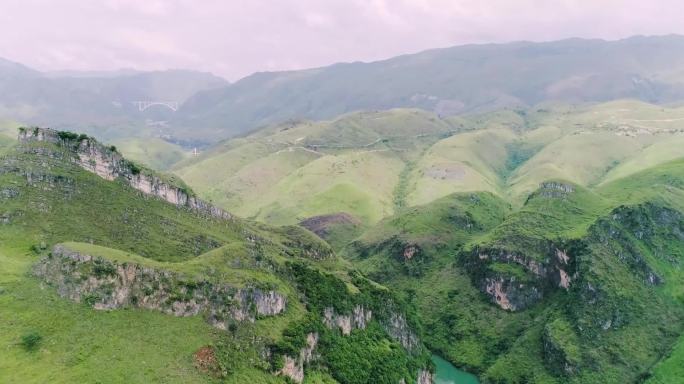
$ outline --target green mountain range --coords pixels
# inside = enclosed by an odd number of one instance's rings
[[[0,59],[0,383],[170,383],[443,384],[445,366],[450,379],[489,384],[680,383],[684,374],[684,111],[684,37],[662,36],[611,41],[574,39],[554,42],[463,46],[422,52],[372,63],[351,63],[301,71],[258,73],[231,84],[212,75],[187,71],[41,72]],[[156,105],[142,112],[131,100],[179,100],[178,111]]]
[[[684,64],[684,36],[671,35],[651,37],[638,36],[617,41],[574,39],[541,43],[525,42],[460,46],[426,51],[369,63],[342,63],[320,68],[297,71],[257,73],[224,87],[199,92],[185,103],[172,123],[182,132],[192,132],[195,137],[223,138],[262,126],[294,118],[327,119],[353,111],[398,108],[420,108],[443,116],[490,111],[507,107],[524,108],[549,100],[565,102],[597,102],[628,98],[660,103],[682,100],[684,95],[684,77],[681,69]]]

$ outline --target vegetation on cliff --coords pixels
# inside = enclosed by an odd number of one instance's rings
[[[542,383],[614,383],[644,380],[653,374],[652,383],[674,375],[676,362],[682,358],[675,340],[683,334],[684,308],[681,266],[684,261],[684,162],[677,160],[589,190],[561,180],[542,183],[522,207],[510,213],[506,204],[487,194],[457,194],[384,220],[346,248],[343,254],[369,276],[397,291],[416,306],[425,330],[427,345],[458,365],[478,373],[484,382],[501,383],[531,382]],[[483,207],[491,208],[489,215],[483,215]],[[471,202],[488,201],[482,207]]]
[[[0,370],[23,382],[64,381],[129,382],[133,381],[258,383],[285,382],[285,376],[277,375],[279,354],[273,352],[290,330],[315,320],[319,329],[326,329],[315,355],[320,357],[303,366],[305,380],[332,380],[330,366],[343,362],[334,356],[330,342],[344,343],[355,352],[369,356],[390,346],[391,356],[405,363],[398,375],[413,383],[422,369],[430,368],[424,348],[416,338],[415,351],[395,340],[394,328],[381,326],[381,307],[406,320],[406,332],[420,333],[410,308],[358,274],[352,272],[347,263],[335,256],[327,244],[302,227],[273,227],[232,217],[208,215],[136,189],[126,179],[105,180],[84,165],[71,144],[93,139],[68,136],[57,141],[24,141],[0,159],[0,256],[4,270],[0,276],[0,301],[7,310],[0,313],[2,341],[10,347],[0,358]],[[338,297],[346,292],[349,298],[377,308],[378,317],[369,321],[368,327],[354,329],[354,335],[338,335],[323,322],[325,309],[308,292],[313,292],[295,272],[295,266],[325,277]],[[236,299],[247,288],[247,302],[238,306],[252,315],[223,317],[220,323],[203,320],[214,309],[194,305],[206,299],[212,304],[234,309],[234,302],[212,301],[211,295],[219,286],[231,291]],[[285,297],[285,309],[264,316],[259,307],[256,290]],[[389,368],[371,375],[368,382],[394,382],[395,370]],[[352,367],[343,375],[335,376],[339,383],[351,382],[361,367]],[[41,341],[33,344],[29,353],[22,345],[23,335],[37,334]],[[200,350],[214,366],[204,369],[193,368]],[[41,258],[45,267],[34,277],[31,272]],[[49,258],[55,244],[66,242],[58,253]],[[111,308],[103,313],[93,308]]]

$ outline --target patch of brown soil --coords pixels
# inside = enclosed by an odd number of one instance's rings
[[[345,212],[316,216],[308,218],[300,222],[299,224],[322,238],[325,239],[333,226],[340,225],[348,225],[357,226],[361,224],[361,221],[357,218]]]
[[[213,347],[209,346],[204,346],[197,351],[194,355],[194,366],[202,372],[214,375],[220,375],[220,367]]]

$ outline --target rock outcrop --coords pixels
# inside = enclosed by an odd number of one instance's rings
[[[416,383],[419,384],[433,384],[434,382],[432,373],[426,370],[420,370],[416,379]],[[406,380],[402,378],[399,383],[400,384],[406,384]]]
[[[433,377],[432,373],[426,370],[420,370],[417,379],[417,384],[433,384]]]
[[[188,278],[179,273],[152,268],[133,263],[119,263],[70,250],[62,245],[56,245],[49,256],[42,259],[34,268],[35,274],[54,287],[61,296],[91,305],[97,309],[113,309],[125,307],[135,307],[156,310],[176,316],[189,316],[204,314],[211,325],[224,330],[230,321],[254,321],[257,316],[273,316],[282,313],[286,309],[287,299],[280,293],[251,286],[238,288],[229,285]]]
[[[537,193],[540,196],[550,198],[564,198],[575,191],[575,189],[572,185],[554,181],[548,181],[540,184],[540,187]]]
[[[304,379],[304,365],[309,363],[318,357],[315,354],[315,350],[318,344],[319,337],[318,333],[308,333],[306,341],[306,346],[300,350],[299,355],[295,358],[288,356],[283,356],[283,367],[276,373],[289,378],[296,383],[301,383]]]
[[[349,335],[353,329],[365,329],[373,317],[372,311],[360,305],[355,306],[350,314],[342,314],[336,313],[332,307],[325,308],[323,315],[324,324],[330,329],[339,328],[343,335]],[[398,342],[406,349],[411,351],[418,347],[420,343],[419,339],[406,320],[402,313],[392,312],[386,321],[380,321],[381,325],[392,339]]]
[[[557,288],[568,289],[573,281],[574,269],[572,256],[565,246],[549,242],[543,246],[546,255],[543,259],[539,260],[518,252],[495,248],[477,248],[472,258],[475,264],[479,264],[479,270],[482,271],[479,277],[479,284],[481,291],[489,296],[493,302],[503,309],[514,311],[526,308],[540,300],[546,292]],[[501,265],[510,265],[521,269],[525,275],[524,277],[514,274],[493,270],[487,267],[497,263]]]
[[[420,342],[417,336],[411,328],[403,314],[394,312],[391,315],[388,322],[383,322],[383,326],[392,339],[400,343],[406,350],[411,351],[415,350],[419,346]]]
[[[339,328],[344,335],[349,335],[353,329],[365,329],[372,316],[372,311],[366,310],[363,306],[357,305],[353,309],[351,314],[339,314],[331,307],[325,308],[323,321],[328,328]]]
[[[45,142],[57,144],[74,152],[73,161],[83,168],[107,180],[121,179],[135,189],[149,195],[157,197],[178,206],[186,207],[199,213],[221,219],[232,219],[231,214],[196,197],[189,188],[185,186],[179,181],[171,182],[150,171],[141,168],[126,159],[112,147],[106,147],[90,137],[83,135],[77,135],[44,128],[30,128],[20,130],[19,139],[21,143],[40,142]]]

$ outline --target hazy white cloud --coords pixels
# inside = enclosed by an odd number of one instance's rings
[[[44,70],[68,69],[91,70],[131,67],[142,69],[187,68],[211,71],[233,80],[256,71],[314,67],[341,61],[374,60],[430,48],[469,43],[500,42],[519,40],[543,41],[571,37],[590,37],[614,39],[640,34],[684,33],[684,2],[677,0],[339,0],[0,0],[0,56]]]

